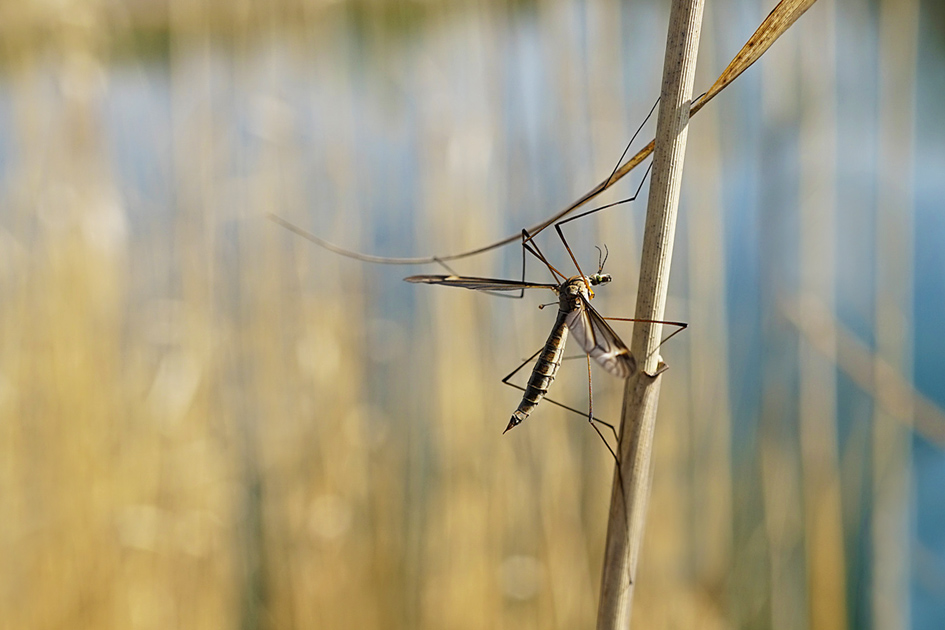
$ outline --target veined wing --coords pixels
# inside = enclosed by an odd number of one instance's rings
[[[572,335],[582,347],[587,354],[610,373],[619,378],[626,379],[636,370],[636,362],[630,351],[611,327],[596,311],[585,298],[581,295],[580,306],[569,313],[565,321]]]
[[[541,288],[557,290],[559,285],[549,284],[524,282],[513,280],[473,277],[449,275],[418,275],[405,278],[407,282],[445,285],[484,291],[516,291],[531,288]]]

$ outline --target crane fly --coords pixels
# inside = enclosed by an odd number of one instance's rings
[[[507,431],[523,422],[546,395],[560,367],[569,333],[574,337],[587,355],[616,377],[626,379],[636,371],[636,362],[630,351],[616,333],[590,303],[594,293],[587,285],[598,286],[612,281],[610,274],[597,273],[589,277],[575,276],[568,278],[558,285],[449,275],[419,275],[405,278],[406,282],[444,285],[483,291],[512,291],[537,288],[551,290],[558,295],[558,312],[553,328],[537,357],[537,361],[526,386],[523,397],[505,430]]]
[[[612,282],[612,276],[602,272],[606,257],[602,254],[597,272],[589,276],[583,274],[560,228],[561,223],[555,225],[557,232],[580,274],[568,278],[550,264],[526,230],[521,231],[523,248],[544,263],[555,279],[556,283],[541,283],[512,280],[454,275],[416,275],[405,278],[406,282],[451,286],[486,292],[524,291],[528,289],[544,289],[553,291],[558,297],[558,313],[551,331],[543,347],[502,380],[505,383],[523,390],[523,396],[503,433],[522,423],[545,397],[560,368],[569,335],[574,337],[587,356],[589,400],[588,420],[616,460],[616,455],[594,422],[601,422],[617,435],[613,426],[593,417],[593,398],[591,394],[591,358],[616,378],[627,379],[637,371],[637,362],[631,351],[608,323],[607,319],[623,321],[651,321],[626,318],[605,318],[589,303],[594,296],[594,287]],[[525,388],[509,383],[512,376],[537,356],[537,360]],[[680,322],[656,322],[680,326],[670,337],[688,325]],[[576,413],[582,412],[549,399],[549,401]]]

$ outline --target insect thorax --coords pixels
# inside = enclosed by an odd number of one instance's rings
[[[561,285],[558,290],[559,298],[559,308],[563,311],[569,312],[580,306],[580,297],[582,296],[586,299],[593,297],[593,291],[589,289],[590,279],[586,279],[579,276],[575,276],[570,278]]]

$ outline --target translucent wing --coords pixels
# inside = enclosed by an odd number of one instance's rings
[[[557,290],[558,286],[553,284],[531,283],[512,280],[448,275],[418,275],[405,278],[407,282],[445,285],[484,291],[516,291],[531,288],[543,288]]]
[[[587,354],[610,373],[619,378],[626,379],[636,370],[636,362],[630,351],[611,327],[582,296],[579,307],[570,312],[565,320],[572,336],[582,347]]]

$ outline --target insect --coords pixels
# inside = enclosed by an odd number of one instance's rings
[[[487,292],[518,291],[539,288],[553,291],[558,296],[558,313],[551,331],[543,347],[503,379],[503,383],[522,389],[524,393],[504,432],[508,431],[526,420],[547,393],[561,365],[568,336],[573,336],[587,355],[589,395],[588,420],[615,457],[614,452],[594,422],[599,422],[615,432],[613,426],[594,418],[591,390],[591,359],[617,378],[627,379],[637,371],[637,363],[632,353],[608,323],[607,319],[626,321],[642,321],[628,318],[606,318],[599,314],[589,301],[594,297],[593,287],[612,282],[612,276],[602,272],[607,257],[602,254],[597,272],[589,276],[583,274],[560,228],[562,221],[555,226],[580,275],[567,277],[550,264],[526,230],[522,231],[522,247],[544,263],[555,279],[556,283],[543,283],[453,275],[417,275],[404,278],[408,282],[451,286]],[[536,357],[536,362],[526,386],[522,388],[509,381],[515,374]],[[671,337],[688,325],[680,322],[660,322],[680,327],[669,336]],[[577,413],[576,409],[555,403]]]
[[[574,337],[588,355],[616,377],[626,379],[636,371],[636,361],[625,344],[589,302],[593,295],[593,290],[588,290],[587,285],[598,286],[612,281],[610,274],[597,273],[588,278],[577,276],[567,278],[559,284],[525,283],[517,281],[447,275],[420,275],[404,278],[407,282],[445,285],[485,291],[498,291],[537,288],[549,289],[558,295],[558,313],[553,327],[542,349],[528,360],[525,365],[537,355],[537,362],[528,381],[523,398],[513,414],[505,431],[517,426],[528,417],[548,391],[560,367],[569,333]]]

